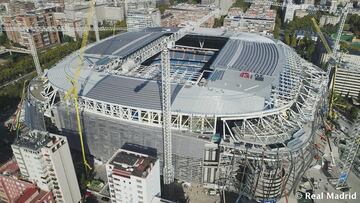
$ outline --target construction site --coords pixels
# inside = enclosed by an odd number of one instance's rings
[[[279,41],[253,34],[245,33],[236,34],[218,29],[197,28],[175,40],[174,46],[169,49],[170,73],[172,152],[172,162],[175,179],[193,183],[200,183],[204,187],[239,192],[258,201],[266,199],[278,199],[286,193],[291,191],[313,158],[314,122],[319,114],[318,110],[326,88],[326,73],[298,56],[291,48]],[[96,159],[106,162],[117,149],[126,143],[132,143],[155,148],[159,157],[163,156],[163,144],[162,127],[164,120],[162,110],[161,64],[163,59],[157,46],[162,40],[173,34],[176,30],[154,28],[141,31],[123,33],[92,44],[85,48],[80,73],[76,68],[80,53],[76,52],[66,58],[40,76],[32,80],[29,86],[25,107],[25,121],[30,128],[42,130],[56,129],[68,138],[71,147],[80,148],[76,114],[76,104],[68,98],[68,90],[72,88],[72,81],[68,78],[74,78],[78,73],[78,109],[82,126],[86,153]]]

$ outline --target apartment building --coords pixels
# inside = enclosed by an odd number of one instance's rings
[[[153,0],[143,0],[139,1],[129,0],[129,1],[125,3],[126,22],[128,31],[136,31],[141,30],[145,28],[152,27],[159,27],[160,25],[160,10],[155,7],[157,3]]]
[[[270,6],[266,5],[256,4],[252,4],[250,8],[244,13],[241,8],[233,8],[229,9],[228,16],[224,20],[224,27],[230,30],[237,32],[246,32],[261,33],[266,34],[273,31],[275,25],[276,11],[270,9]]]
[[[27,182],[23,180],[19,179],[20,175],[20,171],[18,165],[14,160],[10,160],[2,166],[0,168],[0,202],[6,202],[13,203],[11,202],[23,203],[27,202],[38,203],[48,203],[55,200],[53,198],[52,192],[39,190],[33,183]]]
[[[339,22],[340,18],[339,16],[334,16],[325,15],[321,16],[319,23],[320,26],[329,25],[335,25]]]
[[[358,98],[360,94],[360,56],[356,55],[344,54],[344,55],[341,60],[342,60],[340,65],[338,67],[335,74],[335,82],[334,87],[335,93],[336,93],[342,96],[349,96],[354,98]]]
[[[126,24],[127,22],[127,30],[130,31],[136,31],[141,30],[145,28],[152,27],[159,27],[160,25],[160,12],[159,10],[154,8],[155,9],[129,9],[127,13]]]
[[[22,176],[37,185],[40,189],[53,192],[55,201],[61,203],[73,202],[72,203],[80,202],[81,196],[68,143],[66,137],[35,130],[26,135],[19,137],[12,146],[13,152],[19,166]]]
[[[19,14],[24,13],[28,11],[34,10],[35,9],[35,5],[34,2],[26,1],[26,2],[18,0],[14,0],[16,1],[11,1],[11,3],[9,5],[9,11],[14,14]]]
[[[15,178],[19,173],[19,168],[15,161],[11,160],[10,161],[6,163],[2,166],[0,168],[0,202],[14,202],[20,195],[22,193],[28,188],[32,187],[31,183],[24,182]]]
[[[160,186],[160,167],[158,159],[147,155],[127,150],[120,149],[111,157],[106,165],[106,168],[109,186],[111,201],[114,203],[126,202],[141,203],[150,203],[156,196],[160,196],[161,191]]]
[[[8,39],[14,43],[17,43],[21,45],[26,47],[30,47],[29,43],[29,39],[30,35],[28,33],[17,30],[9,31],[16,27],[45,27],[56,26],[53,13],[58,10],[55,6],[54,8],[50,8],[28,11],[24,13],[16,14],[11,14],[3,17],[3,24],[5,28]],[[36,48],[42,48],[47,47],[54,44],[60,43],[60,37],[58,32],[33,32],[32,34],[35,44]]]
[[[166,10],[162,16],[161,21],[161,26],[164,27],[184,27],[190,22],[195,22],[202,18],[203,17],[209,14],[213,11],[214,7],[201,6],[186,4],[180,4],[172,7]],[[208,20],[201,25],[203,27],[212,28],[214,24],[215,18],[211,16]]]

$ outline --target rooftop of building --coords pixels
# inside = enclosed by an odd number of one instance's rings
[[[151,157],[147,155],[134,152],[122,149],[119,149],[109,161],[108,164],[113,165],[114,169],[126,172],[134,176],[145,178],[148,174],[148,170],[151,170],[157,159],[153,157]]]
[[[51,193],[49,190],[49,192],[41,190],[38,188],[34,187],[30,187],[26,189],[16,201],[17,202],[27,202],[31,203],[46,202],[52,202],[53,198],[52,199],[52,195],[50,195],[49,199],[43,199],[46,197]]]
[[[251,4],[250,8],[248,8],[244,13],[242,9],[243,8],[230,8],[229,11],[227,18],[239,17],[256,19],[260,20],[264,19],[270,20],[274,20],[276,16],[276,11],[271,9],[269,5],[253,4]]]
[[[360,72],[360,55],[350,54],[343,54],[341,58],[341,67],[352,71],[359,72]]]
[[[35,130],[31,131],[28,134],[20,136],[18,138],[14,143],[13,145],[16,146],[25,148],[33,150],[38,150],[48,145],[53,139],[48,132],[44,132]]]
[[[13,160],[10,160],[1,166],[0,167],[0,174],[9,175],[16,175],[18,174],[20,170],[18,165],[15,160],[11,159]]]
[[[170,9],[177,10],[211,10],[216,8],[216,6],[214,5],[207,5],[195,4],[179,3],[181,4],[177,4],[172,6],[168,9],[166,10],[172,10]]]

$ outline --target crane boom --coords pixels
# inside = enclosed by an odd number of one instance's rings
[[[333,51],[330,50],[326,40],[324,39],[323,35],[314,18],[312,18],[313,23],[327,51],[331,56],[331,60],[328,65],[327,72],[329,83],[330,98],[329,105],[329,113],[330,117],[334,117],[334,113],[333,108],[335,98],[334,97],[334,86],[337,66],[340,61],[340,56],[339,58],[338,52],[340,49],[340,43],[341,37],[343,30],[349,11],[349,3],[343,8],[340,22],[339,29],[338,29],[333,49]],[[340,172],[336,186],[337,189],[340,189],[346,186],[346,182],[352,166],[355,159],[360,146],[360,136],[359,121],[357,120],[352,127],[351,133],[352,139],[349,139],[349,143],[347,148],[344,153],[346,157],[343,163],[339,163]],[[333,78],[331,76],[331,72],[333,66],[334,68]],[[331,153],[332,161],[334,164],[334,158]]]
[[[325,47],[326,50],[328,54],[332,54],[332,51],[325,38],[320,28],[317,23],[315,18],[313,18],[311,19],[315,28],[315,29],[319,36],[322,42]]]
[[[42,71],[37,52],[36,46],[33,38],[32,31],[33,30],[28,30],[28,39],[30,47],[31,55],[32,55],[36,70],[36,71],[39,77],[40,76],[42,75]]]
[[[338,54],[338,50],[340,50],[340,43],[341,37],[344,27],[347,17],[347,16],[349,12],[349,5],[350,5],[349,3],[345,5],[345,6],[342,10],[342,15],[340,21],[339,30],[338,28],[337,34],[334,45],[333,56],[334,60],[336,57],[337,61],[339,57],[336,55]]]
[[[76,118],[81,147],[83,163],[88,176],[88,171],[92,169],[90,165],[88,163],[86,157],[85,148],[83,140],[83,135],[79,108],[78,99],[78,81],[80,76],[81,68],[83,64],[84,58],[84,54],[85,48],[87,44],[90,24],[90,19],[91,19],[94,8],[94,0],[91,0],[90,5],[89,11],[87,16],[85,29],[83,33],[81,47],[79,51],[79,59],[77,67],[73,78],[68,78],[70,81],[72,87],[68,90],[65,96],[65,99],[70,99],[71,95],[72,96],[75,106]]]

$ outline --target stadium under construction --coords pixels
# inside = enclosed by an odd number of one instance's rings
[[[217,29],[199,28],[179,39],[170,50],[171,74],[171,91],[173,163],[175,170],[175,179],[200,183],[205,187],[235,191],[256,200],[278,199],[291,191],[314,156],[314,146],[313,142],[315,125],[326,86],[325,72],[300,57],[289,47],[280,41],[250,33],[232,33]],[[171,34],[173,30],[156,28],[135,32],[123,33],[86,46],[78,84],[78,97],[84,136],[88,152],[97,159],[107,161],[115,151],[125,144],[138,144],[156,149],[158,156],[162,157],[161,67],[160,53],[153,47],[165,37]],[[69,78],[74,77],[79,60],[79,52],[75,52],[45,72],[43,76],[32,80],[28,89],[25,117],[27,125],[31,128],[42,130],[56,129],[63,135],[67,136],[72,147],[79,148],[74,104],[65,98],[66,93],[72,86]],[[150,51],[154,54],[139,65],[130,59],[140,58]]]

